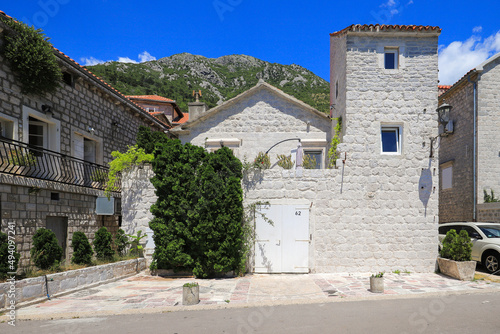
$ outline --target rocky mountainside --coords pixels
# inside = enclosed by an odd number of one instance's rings
[[[193,100],[192,94],[193,90],[202,90],[202,100],[211,108],[237,95],[254,86],[261,79],[325,113],[329,112],[329,83],[310,71],[298,65],[284,65],[266,62],[250,56],[242,55],[233,55],[216,58],[210,58],[186,53],[182,53],[152,61],[137,64],[129,63],[110,62],[87,67],[91,71],[108,82],[125,95],[151,95],[155,94],[176,100],[182,111],[187,111],[187,103]]]

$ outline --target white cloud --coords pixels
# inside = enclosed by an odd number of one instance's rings
[[[409,0],[407,4],[408,5],[410,5],[414,3],[414,1],[413,0]]]
[[[118,57],[118,58],[117,62],[124,63],[137,63],[139,62],[128,57]]]
[[[118,57],[118,58],[117,62],[124,63],[133,63],[135,64],[144,62],[149,61],[156,60],[156,57],[152,56],[149,52],[145,51],[138,55],[139,60],[135,60],[128,57]],[[106,61],[98,59],[92,56],[88,57],[82,57],[80,58],[80,62],[85,66],[91,66],[111,61],[114,61],[112,60],[108,60]]]
[[[400,12],[396,9],[392,9],[390,12],[391,15],[395,15],[399,13]]]
[[[475,33],[479,33],[482,32],[482,28],[483,30],[482,26],[477,26],[475,27],[471,30]]]
[[[380,7],[392,7],[396,5],[396,4],[395,0],[388,0],[387,2],[380,5]]]
[[[469,71],[477,66],[496,53],[500,52],[500,30],[497,33],[490,36],[482,41],[481,37],[476,36],[472,36],[464,42],[460,41],[455,41],[446,46],[440,46],[439,55],[439,76],[440,84],[445,85],[450,85],[454,83]]]
[[[106,62],[105,61],[98,59],[94,57],[83,57],[79,59],[83,65],[84,66],[91,66],[99,64]]]
[[[145,51],[144,52],[138,55],[139,59],[141,63],[144,62],[155,60],[156,60],[156,57],[152,56],[149,52]]]

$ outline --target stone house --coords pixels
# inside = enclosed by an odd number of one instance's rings
[[[226,103],[207,111],[203,103],[198,101],[190,104],[190,122],[171,130],[183,142],[202,146],[211,151],[224,145],[232,149],[238,158],[252,162],[259,152],[265,152],[275,144],[281,142],[270,151],[271,169],[249,171],[243,182],[246,207],[260,201],[268,204],[257,206],[257,211],[264,214],[275,223],[271,226],[259,214],[255,217],[256,238],[250,271],[264,273],[295,272],[371,272],[401,270],[416,272],[434,272],[436,267],[439,181],[438,155],[431,139],[438,136],[437,120],[438,82],[438,38],[441,31],[439,27],[419,26],[353,25],[330,35],[331,49],[331,119],[341,119],[342,127],[336,167],[328,170],[326,157],[336,121],[328,120],[325,116],[266,83],[262,83]],[[297,147],[296,138],[300,138],[304,149],[319,152],[321,162],[318,169],[284,169],[276,165],[276,154],[291,154]],[[139,189],[127,181],[128,189]],[[146,216],[131,211],[129,216]]]
[[[453,128],[441,138],[439,146],[440,166],[439,219],[440,223],[458,221],[491,221],[500,222],[500,203],[484,203],[484,194],[485,190],[490,196],[492,191],[497,199],[500,194],[500,137],[498,129],[500,125],[500,94],[498,88],[500,84],[500,52],[468,72],[445,92],[439,96],[439,105],[445,103],[451,105],[450,118]]]
[[[143,108],[155,117],[159,119],[163,122],[169,125],[178,125],[184,123],[189,119],[189,115],[182,112],[176,103],[176,101],[160,96],[156,95],[137,95],[133,96],[125,96]]]
[[[105,225],[112,232],[116,231],[121,223],[119,204],[120,192],[113,194],[115,207],[100,207],[102,203],[110,205],[114,202],[102,201],[105,177],[108,169],[104,165],[112,159],[111,152],[117,150],[125,152],[128,145],[133,145],[139,126],[149,126],[158,131],[166,131],[168,127],[83,67],[55,48],[54,54],[63,73],[63,81],[55,93],[41,96],[21,93],[20,83],[4,57],[0,54],[0,201],[1,231],[6,232],[8,228],[15,228],[17,249],[21,254],[21,266],[28,266],[32,237],[36,230],[43,227],[53,230],[64,248],[66,259],[71,256],[70,242],[74,231],[82,231],[92,240],[98,228]],[[0,40],[8,27],[0,22]],[[9,18],[4,12],[0,13],[5,18]]]

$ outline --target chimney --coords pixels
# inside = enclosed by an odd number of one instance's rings
[[[201,89],[197,92],[193,91],[193,97],[194,95],[196,101],[194,102],[190,102],[188,103],[188,107],[189,117],[190,121],[198,118],[201,116],[206,112],[207,108],[206,104],[204,102],[200,102],[199,99],[202,95],[201,94]]]

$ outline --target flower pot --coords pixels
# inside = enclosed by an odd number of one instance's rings
[[[440,272],[448,276],[461,280],[466,280],[470,281],[474,279],[476,265],[476,261],[456,261],[439,257],[437,259],[439,267]]]
[[[195,305],[199,303],[199,285],[197,284],[187,284],[183,286],[183,295],[182,304],[185,305]]]
[[[371,276],[370,279],[370,291],[374,293],[383,293],[384,291],[384,278],[382,277],[377,277]]]

